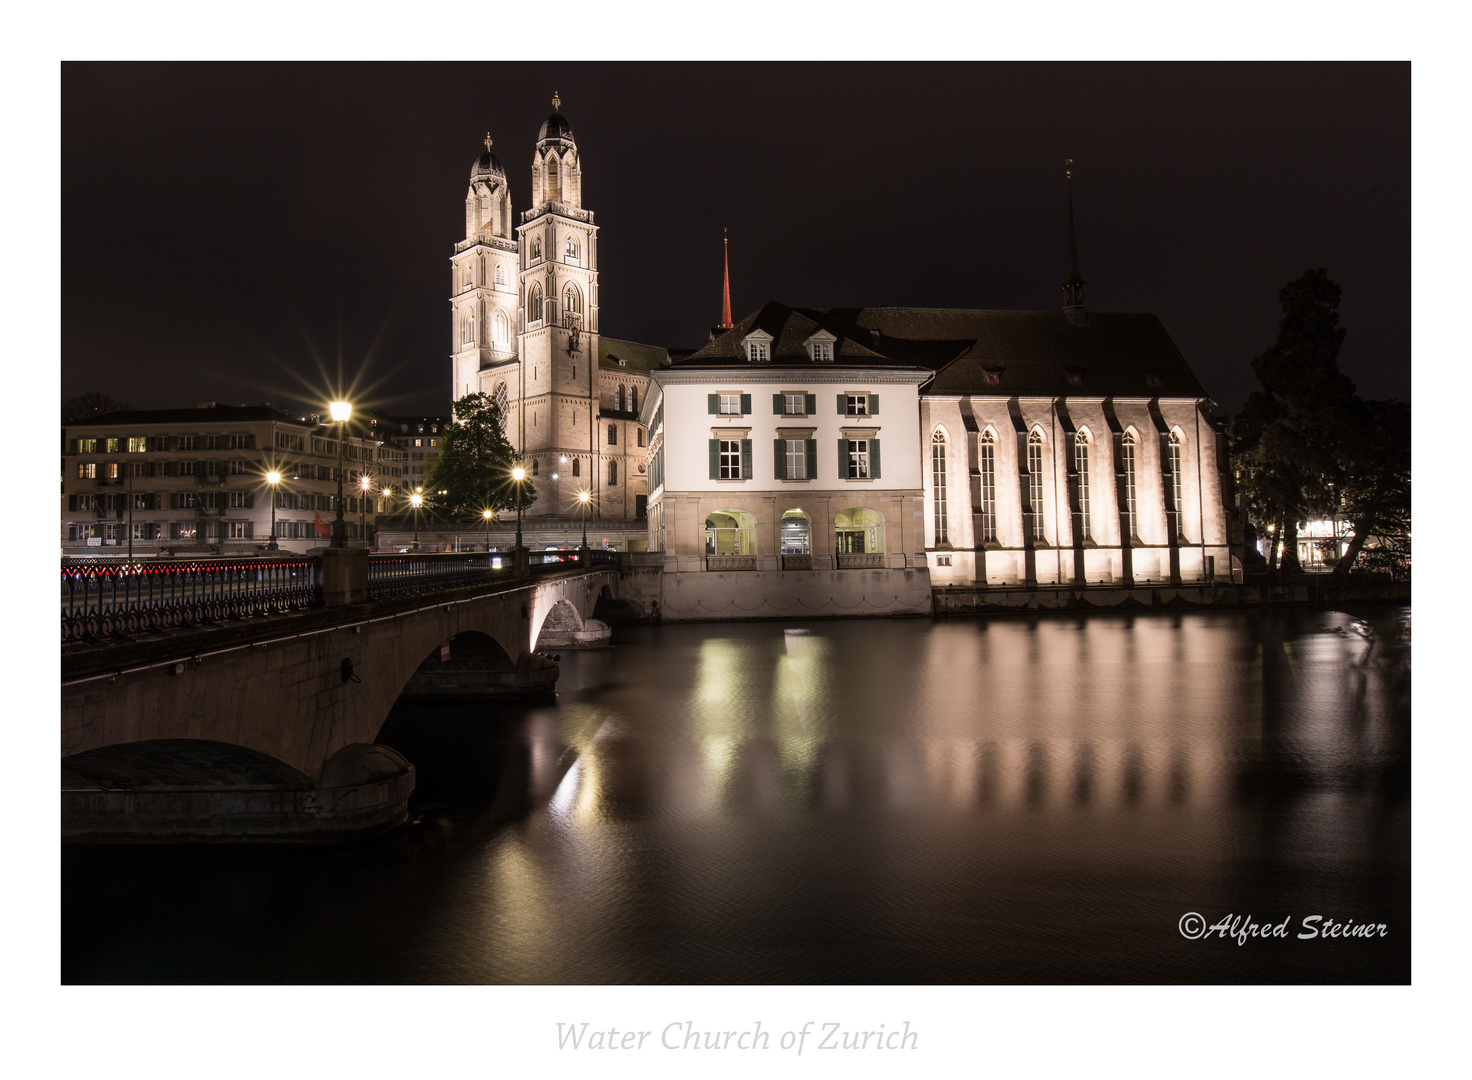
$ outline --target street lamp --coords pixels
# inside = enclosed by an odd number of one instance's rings
[[[590,492],[585,489],[578,493],[582,522],[582,547],[585,551],[588,546],[586,528],[586,512],[590,499]]]
[[[486,529],[486,549],[489,553],[491,546],[491,533],[490,535],[491,524],[494,517],[494,512],[490,509],[484,509],[483,513]]]
[[[517,520],[515,543],[516,548],[521,549],[523,542],[522,526],[523,514],[522,498],[523,484],[526,474],[525,469],[521,466],[516,466],[512,471],[512,477],[516,484]]]
[[[414,525],[413,550],[418,551],[419,549],[418,526],[419,518],[419,511],[423,501],[422,492],[422,488],[416,488],[414,493],[409,497],[414,511]]]
[[[359,481],[360,491],[360,539],[366,539],[366,508],[372,481],[370,475],[362,474]]]
[[[281,479],[281,473],[273,470],[266,473],[266,480],[271,486],[271,529],[269,541],[267,547],[267,551],[279,551],[279,546],[277,541],[276,526],[277,486]]]
[[[350,418],[352,410],[351,404],[343,401],[334,401],[329,404],[331,419],[339,424],[339,466],[337,472],[337,510],[330,547],[341,548],[345,546],[344,534],[345,530],[343,511],[344,506],[343,487],[343,479],[345,440],[345,424]]]

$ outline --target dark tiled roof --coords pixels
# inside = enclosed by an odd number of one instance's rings
[[[599,357],[600,367],[623,367],[643,371],[654,370],[670,365],[669,351],[662,347],[643,344],[599,335]]]
[[[1083,324],[1074,324],[1060,311],[1008,311],[888,307],[829,309],[794,309],[772,301],[674,367],[720,368],[747,364],[741,341],[756,328],[773,335],[773,366],[812,366],[804,343],[819,327],[836,335],[836,363],[892,366],[896,364],[930,367],[937,375],[923,390],[936,393],[1038,396],[1093,395],[1200,398],[1208,396],[1155,315],[1090,312]],[[999,373],[999,381],[989,381],[988,373]]]
[[[234,423],[266,421],[310,425],[310,421],[301,421],[268,406],[236,406],[217,405],[207,408],[148,410],[109,413],[68,423],[64,427],[104,425],[115,426],[131,424],[159,424],[198,423],[206,426]]]

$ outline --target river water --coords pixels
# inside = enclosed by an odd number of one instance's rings
[[[62,858],[62,975],[64,982],[311,983],[579,983],[1408,982],[1410,978],[1410,610],[1384,607],[1355,612],[1299,611],[673,625],[627,628],[605,652],[565,653],[556,704],[398,707],[380,736],[418,766],[412,823],[384,838],[338,847],[64,847]],[[1226,915],[1287,928],[1281,937],[1224,940]],[[1375,924],[1374,937],[1298,936],[1333,924]],[[1219,929],[1188,939],[1180,927],[1188,912]]]

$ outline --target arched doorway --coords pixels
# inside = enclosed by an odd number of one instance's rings
[[[705,520],[705,551],[709,568],[716,569],[755,568],[756,544],[756,523],[753,515],[745,511],[730,509],[723,509],[710,513]]]
[[[784,512],[779,522],[779,551],[782,569],[811,569],[811,520],[805,512],[797,507]]]
[[[837,554],[839,568],[863,568],[884,566],[884,517],[873,509],[858,507],[840,511],[835,518],[835,550]]]

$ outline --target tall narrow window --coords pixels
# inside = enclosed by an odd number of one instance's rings
[[[607,470],[608,476],[608,485],[616,485],[618,481],[618,465],[617,461],[609,461]]]
[[[623,386],[616,386],[614,396],[614,407],[616,411],[623,411]]]
[[[1126,541],[1137,536],[1136,456],[1136,445],[1134,432],[1128,431],[1123,434],[1121,445],[1121,453],[1124,475],[1125,513],[1127,533]]]
[[[719,459],[719,479],[741,479],[741,442],[737,440],[720,440],[718,449]]]
[[[572,464],[572,477],[580,477],[580,459],[574,457]]]
[[[1089,441],[1086,432],[1078,431],[1075,435],[1074,444],[1078,507],[1080,515],[1080,530],[1082,538],[1087,539],[1091,537],[1090,503],[1089,498]]]
[[[509,340],[509,326],[508,321],[504,313],[498,311],[494,315],[492,325],[492,335],[494,343],[498,345],[506,345]]]
[[[638,392],[636,387],[630,387],[628,390],[628,410],[632,412],[638,411]]]
[[[607,430],[607,439],[608,445],[617,445],[617,429],[615,424],[609,424]]]
[[[543,317],[542,303],[542,292],[540,286],[534,284],[528,294],[526,317],[530,323],[540,322]]]
[[[506,278],[504,266],[497,264],[495,272],[495,283],[498,285],[504,285],[506,282]]]
[[[1182,508],[1183,439],[1178,433],[1172,432],[1169,442],[1170,464],[1171,475],[1169,479],[1170,489],[1170,508],[1176,516],[1176,530],[1183,535]]]
[[[1042,437],[1041,432],[1035,429],[1029,437],[1027,451],[1029,482],[1029,498],[1032,518],[1031,529],[1032,540],[1038,541],[1045,540],[1043,517],[1043,472]]]
[[[979,449],[980,485],[981,539],[984,543],[996,541],[997,532],[996,525],[995,438],[991,431],[987,431],[982,436]]]
[[[932,471],[934,526],[934,542],[937,545],[949,542],[948,529],[947,483],[946,467],[947,445],[944,434],[937,429],[932,438]]]

